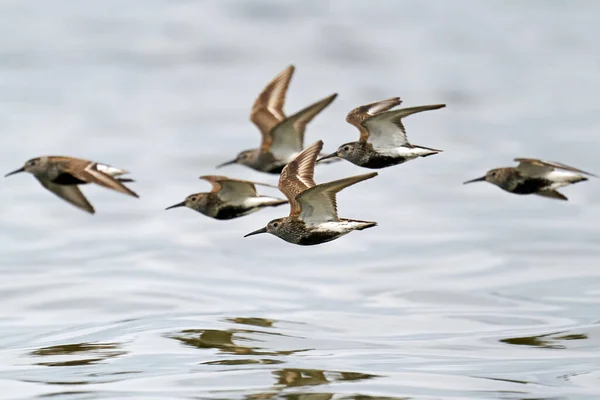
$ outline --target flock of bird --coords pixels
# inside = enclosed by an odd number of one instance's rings
[[[255,101],[251,113],[251,120],[262,133],[261,147],[240,152],[235,159],[219,165],[241,164],[261,172],[280,175],[278,187],[287,200],[257,194],[256,185],[271,186],[266,184],[213,175],[199,177],[212,184],[212,192],[192,194],[183,201],[166,209],[185,206],[215,219],[224,220],[240,217],[268,207],[290,204],[289,216],[270,221],[265,227],[249,233],[245,237],[262,233],[270,233],[290,243],[301,245],[314,245],[334,240],[354,230],[361,230],[376,226],[377,222],[340,218],[337,213],[336,194],[348,186],[377,176],[376,171],[316,185],[314,178],[314,166],[344,159],[358,166],[371,169],[379,169],[401,164],[419,157],[425,157],[440,153],[437,149],[411,144],[407,138],[402,119],[416,113],[444,108],[444,103],[392,110],[403,102],[397,97],[359,106],[348,113],[346,121],[356,127],[360,134],[359,140],[343,144],[332,154],[322,154],[323,142],[319,141],[304,149],[304,135],[307,125],[337,97],[333,94],[287,117],[283,110],[285,98],[295,67],[289,66],[266,85]],[[104,164],[71,157],[55,156],[43,156],[28,160],[23,167],[6,175],[29,171],[47,189],[68,202],[90,213],[96,211],[79,189],[79,185],[93,183],[135,197],[139,196],[123,184],[134,180],[122,177],[127,171]],[[486,181],[514,194],[534,194],[555,199],[568,200],[556,189],[586,180],[594,174],[560,163],[528,158],[516,158],[517,166],[491,169],[484,176],[463,183]]]

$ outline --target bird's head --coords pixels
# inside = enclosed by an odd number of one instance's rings
[[[488,171],[484,176],[464,182],[464,184],[472,183],[477,182],[481,182],[485,181],[493,184],[499,186],[504,182],[506,173],[505,172],[506,168],[496,168]]]
[[[262,228],[249,233],[244,236],[245,237],[265,233],[269,233],[279,237],[281,237],[285,229],[285,218],[281,218],[275,219],[269,222],[266,226]]]
[[[257,151],[256,149],[252,149],[248,150],[244,150],[237,155],[235,159],[220,164],[216,167],[219,168],[229,165],[235,164],[239,164],[248,166],[252,164],[256,157]]]
[[[23,167],[20,168],[5,175],[5,177],[19,173],[24,172],[28,172],[34,174],[41,172],[45,168],[46,158],[44,157],[37,157],[29,160],[25,163]]]
[[[179,207],[187,207],[197,211],[199,211],[203,208],[206,197],[205,193],[198,193],[187,196],[184,201],[178,203],[166,208],[167,210]]]
[[[338,147],[338,148],[335,152],[325,156],[318,158],[317,162],[335,157],[338,157],[343,159],[347,159],[351,158],[357,149],[357,142],[350,142],[342,145]]]

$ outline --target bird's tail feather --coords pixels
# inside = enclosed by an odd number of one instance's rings
[[[426,150],[431,152],[428,153],[421,154],[420,157],[425,157],[436,154],[442,152],[443,152],[443,150],[431,148],[426,147],[417,145],[413,145],[413,148],[416,148]]]
[[[372,221],[368,221],[351,219],[342,219],[343,221],[359,223],[364,225],[358,228],[355,229],[358,230],[362,230],[377,226],[378,225],[377,222]]]

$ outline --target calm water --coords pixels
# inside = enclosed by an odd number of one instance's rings
[[[105,162],[132,171],[139,200],[97,187],[83,188],[98,213],[90,217],[44,191],[31,175],[19,175],[0,182],[0,399],[115,399],[597,399],[600,395],[600,181],[592,180],[563,190],[570,202],[509,195],[490,185],[461,186],[461,182],[520,156],[559,160],[600,174],[600,135],[600,3],[593,1],[264,1],[64,1],[2,0],[0,4],[0,162],[3,173],[19,167],[26,159],[43,154],[71,155]],[[322,246],[302,249],[266,235],[243,239],[242,235],[287,212],[286,208],[271,209],[229,222],[213,221],[184,208],[166,212],[164,208],[208,187],[198,176],[217,172],[213,166],[258,143],[258,131],[247,121],[251,102],[265,83],[291,62],[297,66],[285,108],[290,113],[337,90],[339,98],[308,127],[307,144],[322,138],[328,151],[358,135],[344,120],[346,112],[357,105],[399,94],[406,106],[445,102],[448,108],[412,117],[405,124],[414,143],[446,150],[443,154],[381,171],[380,176],[343,192],[338,198],[341,216],[379,221],[380,226]],[[365,172],[347,162],[317,168],[317,182]],[[275,183],[277,178],[234,166],[218,173]]]

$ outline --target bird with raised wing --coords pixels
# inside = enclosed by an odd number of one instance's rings
[[[124,185],[123,182],[133,182],[132,179],[120,177],[128,173],[127,171],[104,164],[78,158],[59,156],[43,156],[28,160],[23,167],[5,175],[5,177],[22,172],[29,172],[47,189],[67,202],[93,215],[96,211],[79,189],[79,185],[93,183],[137,198],[139,196]]]
[[[245,237],[263,233],[270,233],[290,243],[301,245],[316,245],[334,240],[355,230],[361,230],[376,226],[376,222],[338,218],[336,194],[345,188],[359,182],[375,177],[377,172],[347,178],[317,185],[314,180],[314,169],[316,160],[323,146],[323,142],[319,141],[303,151],[283,169],[279,181],[279,189],[288,198],[290,205],[290,216],[272,220],[265,227],[245,235]]]
[[[516,158],[513,160],[519,163],[517,167],[507,167],[491,169],[484,176],[464,182],[464,184],[486,181],[495,185],[508,192],[521,195],[532,194],[559,200],[567,200],[569,199],[556,189],[587,180],[589,179],[583,175],[596,176],[588,172],[561,163],[529,158]]]
[[[261,183],[234,179],[223,176],[202,176],[199,178],[209,182],[212,186],[212,192],[198,193],[187,196],[185,200],[167,208],[167,210],[178,207],[186,207],[218,220],[229,220],[247,215],[269,206],[277,206],[288,203],[289,201],[272,197],[257,195],[256,185],[275,187],[270,185]]]
[[[263,90],[256,99],[253,106],[250,119],[260,130],[262,137],[261,144],[259,148],[242,151],[233,160],[225,162],[216,167],[219,168],[227,165],[238,164],[244,165],[258,171],[275,174],[279,174],[285,165],[304,149],[304,136],[307,125],[336,98],[337,94],[333,94],[299,111],[291,116],[287,117],[283,110],[287,90],[295,68],[291,64],[273,79]]]
[[[401,164],[419,157],[426,157],[443,151],[435,149],[411,144],[408,140],[402,119],[416,113],[444,108],[445,104],[426,105],[394,110],[390,110],[403,102],[398,97],[394,97],[355,108],[348,113],[346,121],[357,128],[361,134],[358,141],[343,144],[333,153],[318,159],[317,162],[337,157],[347,160],[356,165],[372,169],[378,169]]]

